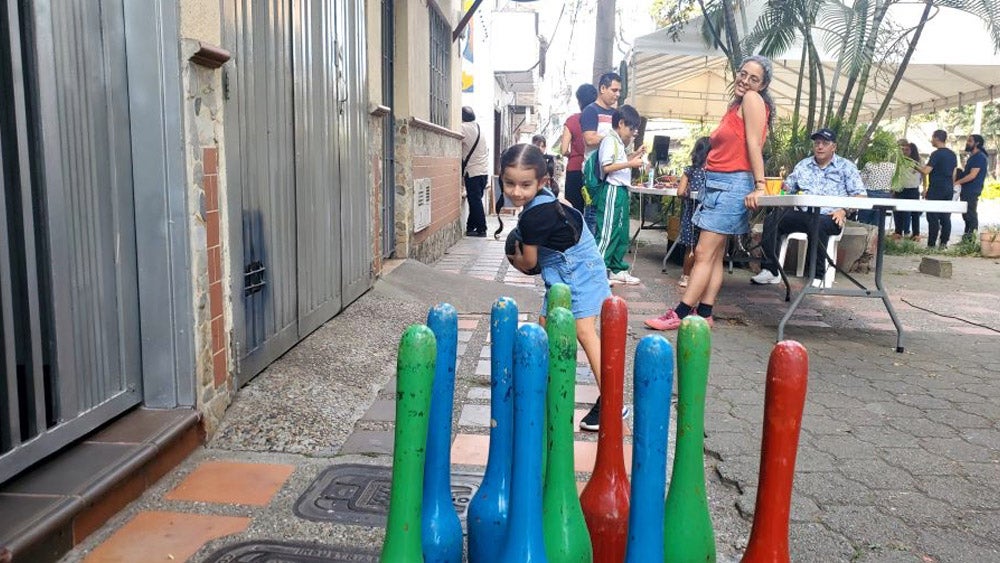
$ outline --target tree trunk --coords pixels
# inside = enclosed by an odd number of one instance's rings
[[[595,43],[593,66],[593,83],[597,86],[599,77],[603,74],[614,70],[612,58],[615,31],[616,9],[616,0],[598,0],[597,9]]]
[[[928,21],[933,4],[933,0],[925,0],[924,10],[905,54],[886,93],[882,103],[868,127],[860,143],[858,153],[862,154],[867,147],[881,119],[888,107],[903,76],[927,21]]]
[[[727,41],[729,43],[731,67],[734,75],[739,70],[739,66],[742,62],[743,58],[742,48],[740,44],[739,33],[736,23],[732,0],[724,0],[721,2],[723,10],[725,32]]]
[[[874,56],[877,43],[879,29],[890,4],[889,0],[882,0],[877,3],[871,28],[871,34],[868,36],[864,51],[863,61],[864,61],[857,84],[857,96],[856,94],[849,119],[852,128],[856,124],[858,115],[860,112],[874,60]]]
[[[807,62],[807,48],[804,44],[800,64],[800,68],[797,86],[796,96],[792,119],[792,142],[793,146],[797,140],[799,127],[800,113],[800,109],[805,66]]]

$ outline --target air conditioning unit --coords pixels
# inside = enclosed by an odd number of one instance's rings
[[[423,230],[430,226],[431,222],[431,178],[422,178],[414,180],[413,216],[414,214],[414,232],[418,232]]]

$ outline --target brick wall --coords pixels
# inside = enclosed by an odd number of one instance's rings
[[[414,179],[425,178],[431,178],[432,212],[432,222],[430,227],[415,234],[414,239],[416,245],[422,243],[435,233],[446,228],[461,217],[461,187],[459,179],[460,159],[456,157],[419,156],[413,159],[413,170],[412,174]]]

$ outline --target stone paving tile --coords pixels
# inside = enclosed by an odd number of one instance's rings
[[[193,514],[159,511],[150,511],[139,513],[83,559],[89,563],[123,561],[167,561],[174,560],[185,561],[209,540],[244,531],[250,524],[252,519],[243,517]]]
[[[395,400],[375,400],[363,417],[364,420],[377,421],[393,421],[395,418]]]
[[[392,432],[380,431],[355,430],[348,438],[338,452],[340,455],[355,454],[361,454],[368,455],[373,454],[392,455],[393,448],[394,436]]]
[[[170,500],[224,504],[236,504],[260,506],[266,505],[282,486],[295,469],[295,465],[279,464],[249,463],[226,461],[206,461],[193,470],[182,482],[163,497]]]
[[[473,400],[489,400],[491,396],[491,392],[490,388],[482,387],[475,387],[470,389],[467,394],[467,398]]]
[[[467,404],[462,406],[460,418],[458,422],[460,426],[479,426],[485,429],[490,427],[491,418],[489,405],[483,405]]]

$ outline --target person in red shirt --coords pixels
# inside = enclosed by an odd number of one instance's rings
[[[560,144],[560,153],[568,158],[563,193],[565,198],[577,211],[584,212],[585,202],[582,194],[583,176],[582,172],[586,147],[580,122],[581,113],[575,113],[566,119],[563,129]],[[598,90],[592,85],[588,83],[578,87],[575,95],[581,111],[589,105],[597,100]]]
[[[706,184],[700,208],[691,221],[701,230],[695,252],[695,261],[687,288],[679,304],[662,315],[645,321],[647,327],[658,330],[676,330],[686,316],[695,313],[713,323],[712,310],[723,281],[723,259],[728,236],[749,233],[749,210],[757,208],[756,198],[765,190],[765,176],[762,150],[775,108],[767,91],[773,75],[770,59],[755,55],[745,59],[736,75],[733,100],[717,129],[710,134],[711,148],[706,163]]]

